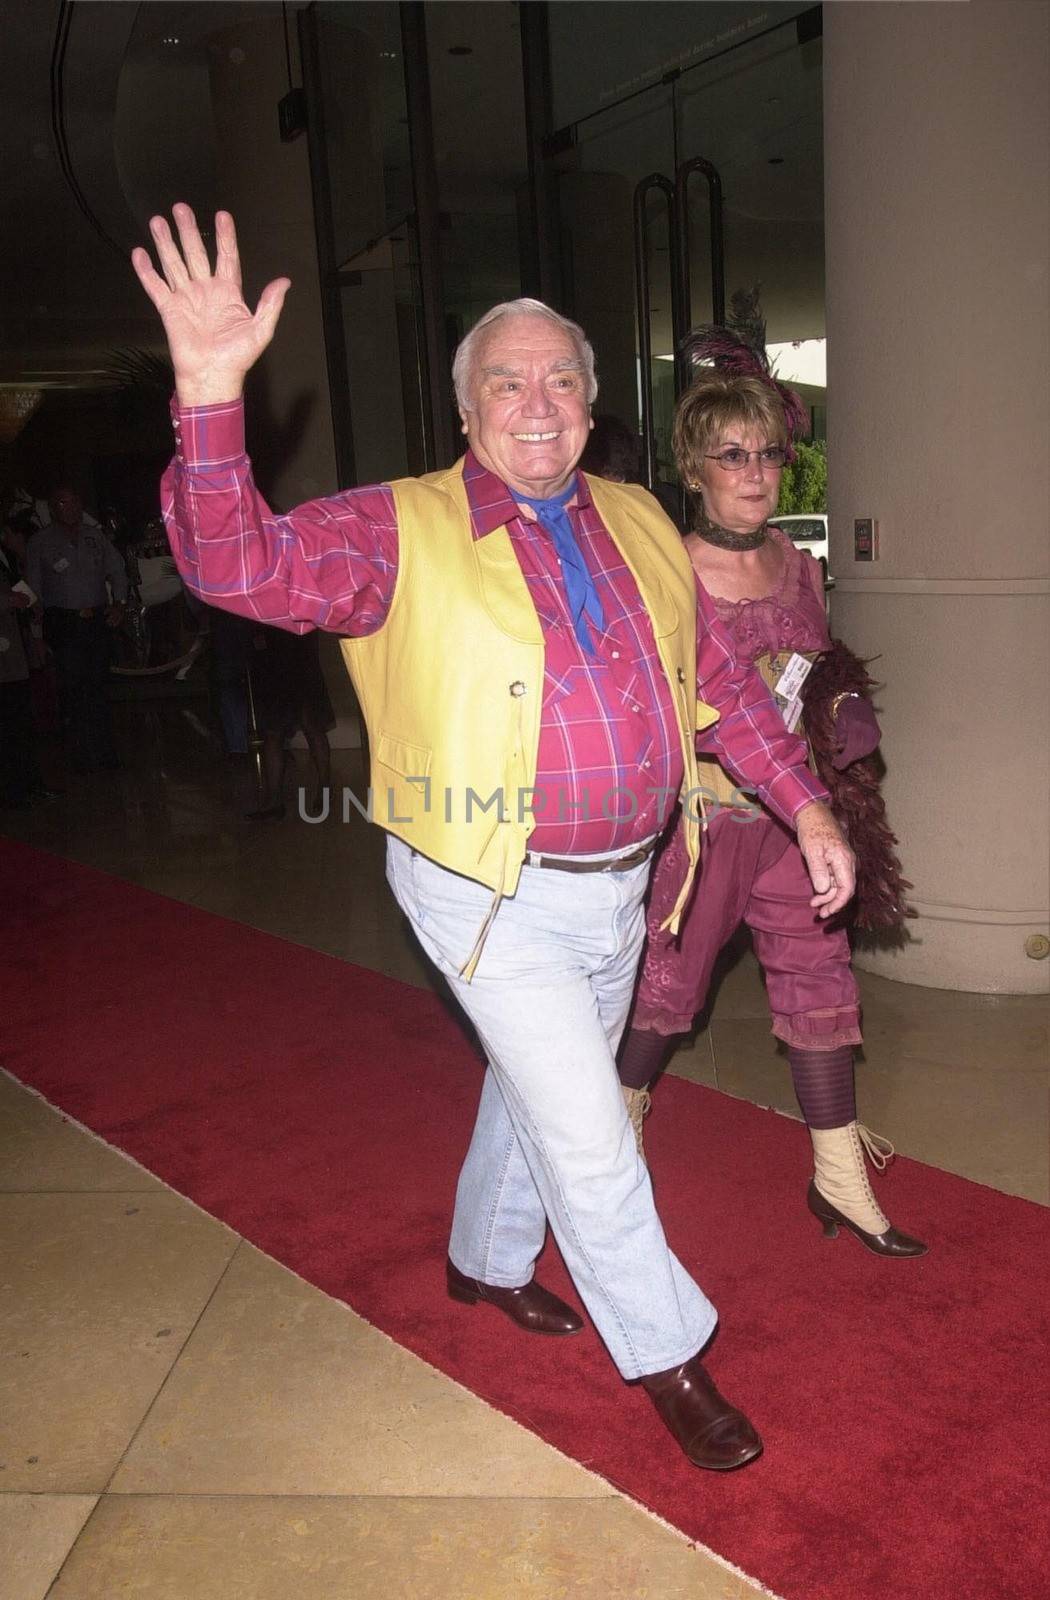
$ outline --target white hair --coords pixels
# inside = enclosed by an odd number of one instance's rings
[[[525,297],[498,304],[485,313],[463,338],[456,349],[452,365],[452,376],[457,404],[464,410],[473,409],[473,372],[476,347],[485,330],[500,318],[510,315],[542,316],[569,334],[577,348],[586,378],[588,404],[593,403],[598,391],[594,352],[581,327],[573,321],[559,314],[540,300]]]

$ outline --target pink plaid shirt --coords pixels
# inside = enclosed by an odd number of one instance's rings
[[[683,776],[677,724],[649,621],[633,579],[596,511],[583,475],[570,514],[577,543],[595,580],[606,620],[592,659],[583,652],[575,635],[554,543],[544,527],[522,515],[507,486],[467,452],[464,475],[474,539],[506,526],[541,625],[545,648],[545,682],[537,765],[536,826],[528,844],[533,851],[564,855],[602,853],[625,848],[660,831],[676,800]],[[385,485],[362,487],[302,505],[284,516],[273,515],[254,485],[244,446],[242,403],[173,410],[177,453],[164,478],[161,499],[173,553],[186,584],[210,604],[298,633],[316,627],[359,638],[377,630],[388,612],[397,573],[398,535],[392,491]],[[790,733],[759,675],[736,661],[730,639],[705,591],[698,586],[698,695],[722,714],[719,723],[702,736],[702,748],[723,760],[739,781],[789,824],[802,806],[827,794],[805,766],[805,744]]]

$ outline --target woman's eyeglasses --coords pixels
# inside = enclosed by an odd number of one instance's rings
[[[707,454],[707,459],[715,460],[725,471],[735,472],[744,469],[751,458],[755,457],[763,468],[778,469],[786,465],[787,455],[785,448],[778,446],[770,446],[756,451],[747,451],[740,447],[728,447],[720,452]]]

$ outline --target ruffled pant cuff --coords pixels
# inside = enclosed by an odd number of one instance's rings
[[[827,1009],[791,1015],[773,1014],[772,1034],[789,1046],[812,1051],[830,1051],[848,1045],[855,1046],[863,1043],[858,1009],[853,1007]]]

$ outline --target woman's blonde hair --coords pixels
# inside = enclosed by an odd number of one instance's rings
[[[760,434],[771,444],[789,447],[789,429],[784,407],[775,389],[758,377],[727,375],[712,369],[702,369],[677,404],[674,417],[672,443],[675,464],[682,483],[695,494],[707,455],[730,429]]]

